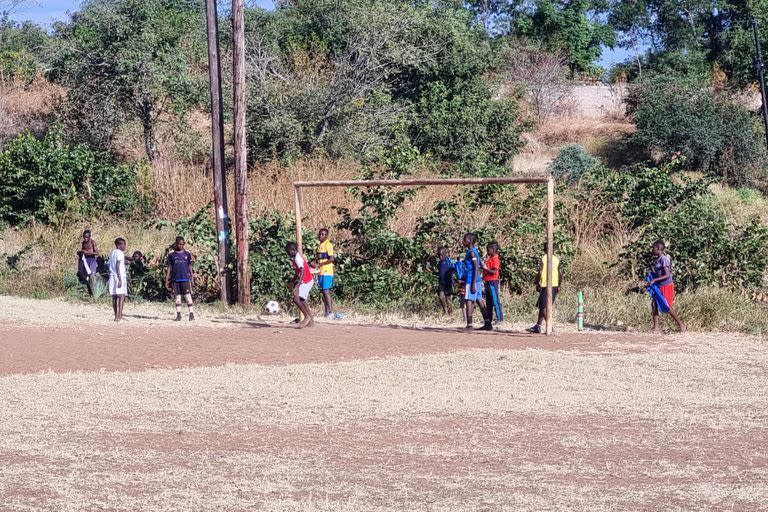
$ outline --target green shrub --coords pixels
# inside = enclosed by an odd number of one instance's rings
[[[30,133],[25,133],[8,143],[0,155],[0,218],[12,224],[19,224],[33,219],[46,223],[58,223],[73,215],[105,213],[114,214],[130,214],[146,208],[146,201],[136,186],[138,171],[138,165],[116,165],[106,154],[93,152],[84,145],[69,146],[63,143],[58,133],[53,132],[40,139]]]
[[[766,164],[764,142],[758,119],[745,108],[735,103],[727,96],[713,90],[711,84],[694,79],[664,76],[648,80],[639,86],[631,101],[637,129],[633,139],[654,155],[669,159],[679,154],[686,158],[688,168],[699,171],[708,172],[725,179],[728,183],[738,186],[752,183],[764,176]]]
[[[673,261],[673,269],[676,285],[681,288],[688,288],[712,285],[740,288],[756,288],[762,285],[768,262],[768,228],[756,220],[744,226],[728,226],[724,215],[710,197],[702,197],[683,202],[673,209],[654,219],[644,228],[642,236],[635,242],[627,246],[623,255],[633,266],[636,277],[642,277],[648,270],[651,263],[650,246],[658,238],[668,243],[668,251]]]
[[[580,181],[589,170],[599,165],[600,161],[595,157],[591,155],[580,144],[568,144],[563,147],[558,155],[551,164],[550,169],[552,176],[559,182],[563,181],[570,184]]]

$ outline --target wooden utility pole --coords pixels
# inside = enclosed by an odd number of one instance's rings
[[[214,202],[216,213],[216,224],[218,247],[218,271],[220,279],[221,299],[225,304],[230,304],[231,274],[229,267],[231,241],[230,237],[231,223],[227,210],[226,173],[224,155],[224,137],[223,108],[217,10],[216,0],[206,0],[207,35],[210,87],[212,126],[212,162],[214,185]]]
[[[232,0],[233,32],[234,45],[233,68],[234,139],[235,169],[235,208],[237,255],[238,300],[243,305],[250,305],[251,299],[249,261],[248,189],[247,150],[246,146],[245,99],[245,54],[244,11],[243,0]]]

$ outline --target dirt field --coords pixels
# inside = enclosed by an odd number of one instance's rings
[[[0,297],[0,510],[238,511],[243,510],[307,511],[686,510],[768,510],[768,346],[764,339],[732,335],[650,336],[620,333],[575,334],[560,326],[554,339],[516,334],[463,334],[451,329],[321,324],[306,331],[248,316],[204,314],[197,325],[171,323],[167,306],[133,307],[125,324],[111,325],[104,307]]]

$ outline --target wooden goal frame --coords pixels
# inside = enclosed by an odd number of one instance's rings
[[[483,185],[500,184],[547,184],[547,211],[546,215],[547,263],[546,298],[547,303],[546,336],[552,336],[553,298],[553,244],[554,222],[554,179],[550,177],[500,177],[496,178],[477,178],[413,179],[389,180],[384,179],[362,180],[299,181],[293,183],[295,199],[296,237],[299,252],[303,254],[302,233],[302,188],[340,187],[366,187],[383,186],[394,187],[437,186]]]

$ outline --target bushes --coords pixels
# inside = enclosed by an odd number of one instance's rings
[[[631,101],[638,132],[632,138],[658,158],[667,160],[678,155],[684,156],[689,169],[711,173],[724,179],[730,184],[737,186],[748,184],[764,177],[766,162],[764,143],[757,119],[748,110],[732,101],[724,94],[716,92],[710,84],[695,79],[666,76],[648,80],[638,87]]]
[[[628,277],[642,278],[650,267],[650,246],[657,239],[665,240],[673,260],[676,285],[681,288],[693,288],[710,285],[738,288],[756,288],[762,285],[768,262],[768,228],[755,218],[742,225],[729,225],[721,208],[708,188],[711,180],[691,178],[680,172],[680,162],[656,168],[641,166],[620,171],[598,166],[586,174],[587,189],[614,204],[625,223],[635,231],[634,241],[626,245],[619,259],[619,265]]]
[[[106,154],[94,152],[83,145],[70,146],[63,144],[58,133],[54,132],[40,139],[29,133],[22,134],[8,144],[0,154],[0,219],[13,224],[18,224],[31,220],[47,223],[60,223],[70,216],[96,213],[127,214],[146,208],[146,200],[137,188],[140,167],[136,164],[126,165],[115,165]]]

